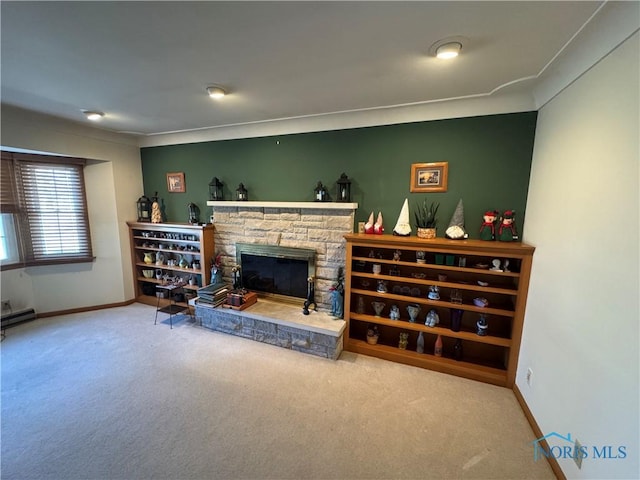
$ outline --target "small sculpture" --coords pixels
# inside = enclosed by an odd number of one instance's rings
[[[390,311],[389,318],[392,320],[399,320],[400,318],[400,311],[398,306],[396,305],[392,305]]]
[[[409,236],[411,233],[410,217],[409,212],[408,200],[406,198],[402,207],[396,224],[393,230],[393,235],[402,236]]]
[[[342,267],[339,266],[336,280],[330,289],[332,302],[331,308],[330,315],[337,319],[343,318],[344,304],[343,306],[344,291],[343,278]]]
[[[309,308],[312,304],[315,312],[317,309],[317,305],[315,299],[315,285],[313,277],[307,277],[307,283],[308,289],[307,298],[303,305],[303,314],[308,316],[310,312]]]
[[[373,229],[373,233],[381,235],[384,232],[383,219],[381,212],[379,212],[376,222],[374,225]]]
[[[504,272],[510,272],[509,267],[510,262],[509,259],[504,259],[502,263],[502,268]]]
[[[157,192],[153,198],[151,220],[152,223],[161,223],[162,221],[162,213],[160,207],[160,205],[158,201]]]
[[[462,199],[460,199],[455,210],[448,227],[445,232],[445,237],[452,239],[464,239],[469,237],[465,229],[464,224],[464,209]]]
[[[425,320],[425,325],[428,327],[435,327],[439,322],[439,316],[436,310],[435,309],[431,309],[428,313]]]
[[[476,297],[478,298],[474,298],[473,302],[476,306],[481,307],[487,307],[489,304],[488,300],[486,298],[480,297]]]
[[[485,336],[487,335],[488,323],[485,315],[480,315],[480,319],[478,320],[476,324],[477,330],[477,335],[481,336]]]
[[[398,347],[399,349],[406,350],[408,343],[408,338],[409,334],[405,332],[401,332],[399,336],[399,343]]]
[[[396,261],[400,261],[401,256],[402,252],[399,250],[395,250],[393,254],[393,260]]]
[[[426,253],[423,251],[416,251],[416,262],[420,264],[425,264],[426,262],[425,257],[426,259]]]
[[[367,234],[373,234],[374,232],[374,214],[372,211],[366,223],[365,222],[364,229],[364,233]]]
[[[493,271],[501,272],[503,271],[501,268],[501,261],[498,259],[493,259],[492,262],[492,267],[489,269]]]
[[[486,211],[483,217],[483,222],[480,228],[480,239],[483,240],[487,240],[487,241],[496,239],[495,232],[496,222],[498,218],[499,212],[497,211]]]
[[[519,239],[516,228],[515,221],[515,211],[511,210],[508,210],[504,212],[498,231],[498,239],[501,241],[516,241]]]
[[[382,280],[378,280],[376,291],[380,293],[387,293],[388,291],[386,283],[386,281]]]
[[[440,300],[439,289],[439,287],[435,285],[430,285],[429,288],[428,299],[435,300]]]

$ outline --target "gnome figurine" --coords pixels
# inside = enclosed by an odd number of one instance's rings
[[[517,241],[519,237],[517,233],[515,222],[515,211],[511,210],[506,210],[503,215],[498,231],[498,240],[507,242],[512,241]]]
[[[383,234],[384,230],[383,222],[383,218],[381,212],[379,212],[376,222],[373,227],[373,233],[376,234]]]
[[[465,239],[469,237],[464,227],[464,210],[463,203],[462,199],[460,199],[455,210],[448,227],[445,232],[445,236],[450,239]]]
[[[409,221],[409,210],[408,201],[406,198],[405,200],[396,224],[393,230],[393,235],[402,236],[409,236],[412,230]]]
[[[152,223],[161,223],[162,221],[162,215],[160,207],[158,200],[157,191],[155,195],[153,198],[151,220]]]
[[[496,222],[498,217],[499,211],[486,211],[483,217],[483,222],[480,228],[480,240],[495,240],[495,234]]]

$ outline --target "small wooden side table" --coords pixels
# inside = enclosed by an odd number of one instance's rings
[[[172,321],[173,315],[184,312],[186,309],[191,317],[191,312],[188,306],[178,305],[175,300],[175,296],[178,294],[184,294],[184,289],[182,285],[168,284],[164,285],[156,285],[156,293],[164,293],[164,298],[168,298],[170,303],[164,307],[160,307],[160,296],[157,294],[157,301],[154,325],[156,325],[158,312],[167,313],[169,314],[170,323],[170,327],[172,330]]]

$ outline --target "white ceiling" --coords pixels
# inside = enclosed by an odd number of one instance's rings
[[[84,121],[81,109],[98,110],[107,114],[98,127],[113,131],[157,134],[285,119],[429,103],[445,99],[472,98],[502,91],[531,92],[536,81],[600,7],[600,2],[163,2],[1,2],[2,103],[75,121]],[[430,45],[443,38],[456,35],[467,37],[461,56],[449,62],[428,55]],[[210,99],[204,89],[211,84],[224,85],[232,94],[217,102]]]

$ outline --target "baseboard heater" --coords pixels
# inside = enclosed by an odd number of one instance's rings
[[[36,319],[36,314],[34,308],[31,308],[9,313],[3,313],[1,316],[1,325],[2,329],[6,328],[15,324]]]

